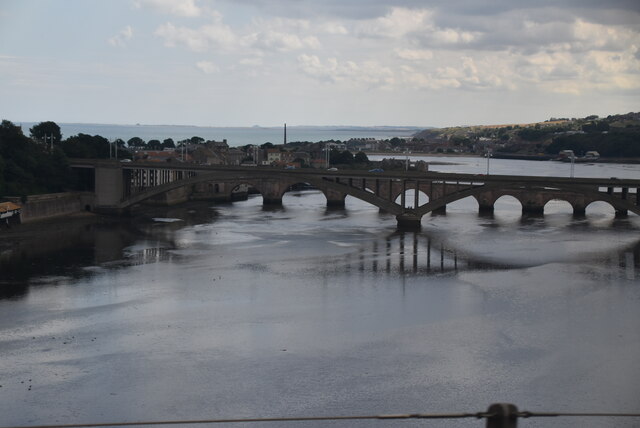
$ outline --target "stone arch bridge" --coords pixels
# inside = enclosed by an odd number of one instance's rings
[[[286,170],[267,167],[227,167],[203,165],[74,160],[71,164],[73,168],[93,169],[95,204],[90,208],[99,212],[121,213],[137,203],[171,194],[176,202],[194,198],[204,198],[223,201],[232,200],[234,191],[245,184],[262,193],[264,205],[282,205],[282,197],[293,185],[304,183],[315,187],[325,195],[328,206],[343,206],[347,195],[360,199],[396,216],[399,227],[419,228],[422,217],[430,212],[446,210],[446,205],[467,197],[476,198],[480,212],[492,212],[495,201],[501,196],[511,195],[521,202],[523,213],[543,214],[545,204],[552,200],[563,200],[570,203],[576,215],[584,214],[587,206],[594,201],[603,201],[612,205],[618,215],[626,215],[630,212],[640,215],[640,179],[539,177],[523,176],[481,175],[404,171],[397,172],[331,171],[311,169]]]

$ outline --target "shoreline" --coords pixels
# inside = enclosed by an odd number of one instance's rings
[[[406,153],[402,152],[364,152],[369,156],[393,156],[397,159],[404,158],[408,155],[416,157],[472,157],[485,158],[484,154],[466,153],[433,153],[411,152]],[[613,158],[601,157],[597,160],[589,162],[592,163],[608,163],[631,164],[640,164],[640,158],[636,157],[624,158]],[[502,158],[493,154],[492,158],[496,159],[513,160],[525,160],[542,161],[553,160],[555,159],[550,159],[545,156],[538,159],[532,156],[536,155],[520,155],[514,154],[513,157],[506,157]]]
[[[10,250],[23,241],[34,239],[41,239],[44,234],[56,232],[59,228],[58,226],[65,225],[72,221],[75,224],[86,224],[86,225],[105,222],[105,217],[98,214],[87,212],[79,212],[63,216],[59,216],[25,223],[15,224],[10,227],[4,226],[0,227],[0,255],[3,251]]]

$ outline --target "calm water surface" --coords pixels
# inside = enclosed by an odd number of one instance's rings
[[[3,425],[175,419],[482,411],[492,402],[508,401],[531,411],[637,412],[640,408],[640,217],[616,218],[610,205],[595,203],[588,207],[586,217],[574,218],[567,203],[551,202],[542,217],[522,217],[517,200],[501,197],[492,216],[478,216],[476,203],[469,199],[448,206],[446,215],[424,217],[422,232],[397,233],[395,218],[350,197],[345,210],[327,210],[321,192],[288,192],[282,209],[263,209],[261,196],[227,205],[194,203],[172,208],[144,208],[126,222],[63,225],[0,255],[0,412]],[[640,420],[530,419],[519,422],[524,427],[632,427]],[[509,173],[527,168],[543,175],[564,175],[564,164],[491,160],[491,168]],[[288,424],[295,427],[354,426],[426,426],[419,421]],[[639,166],[595,165],[606,176],[640,176]],[[458,164],[432,168],[473,170],[487,168],[485,159],[455,158]],[[481,427],[482,420],[430,422],[436,427]]]

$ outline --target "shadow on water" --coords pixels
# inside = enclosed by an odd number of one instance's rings
[[[200,204],[184,204],[179,207],[139,207],[128,217],[119,219],[95,217],[78,220],[54,220],[41,224],[21,226],[3,239],[11,243],[0,250],[0,299],[19,298],[26,295],[30,286],[52,283],[61,278],[79,278],[92,275],[96,267],[109,268],[167,261],[171,256],[169,250],[176,247],[173,241],[174,231],[186,226],[213,222],[218,215],[216,211]]]
[[[134,230],[121,223],[113,224],[93,223],[77,224],[71,223],[51,223],[51,228],[39,231],[35,236],[27,235],[0,254],[0,298],[18,297],[25,294],[30,280],[37,277],[79,277],[87,274],[84,267],[100,265],[122,259],[122,249],[138,238]]]

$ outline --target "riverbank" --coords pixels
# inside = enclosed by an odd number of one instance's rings
[[[14,247],[21,242],[37,239],[43,241],[47,240],[48,235],[58,232],[62,228],[72,223],[79,225],[89,225],[97,223],[107,223],[111,221],[108,218],[94,213],[86,212],[78,212],[62,217],[59,216],[21,224],[14,224],[9,227],[5,225],[0,226],[0,254],[5,251]]]

